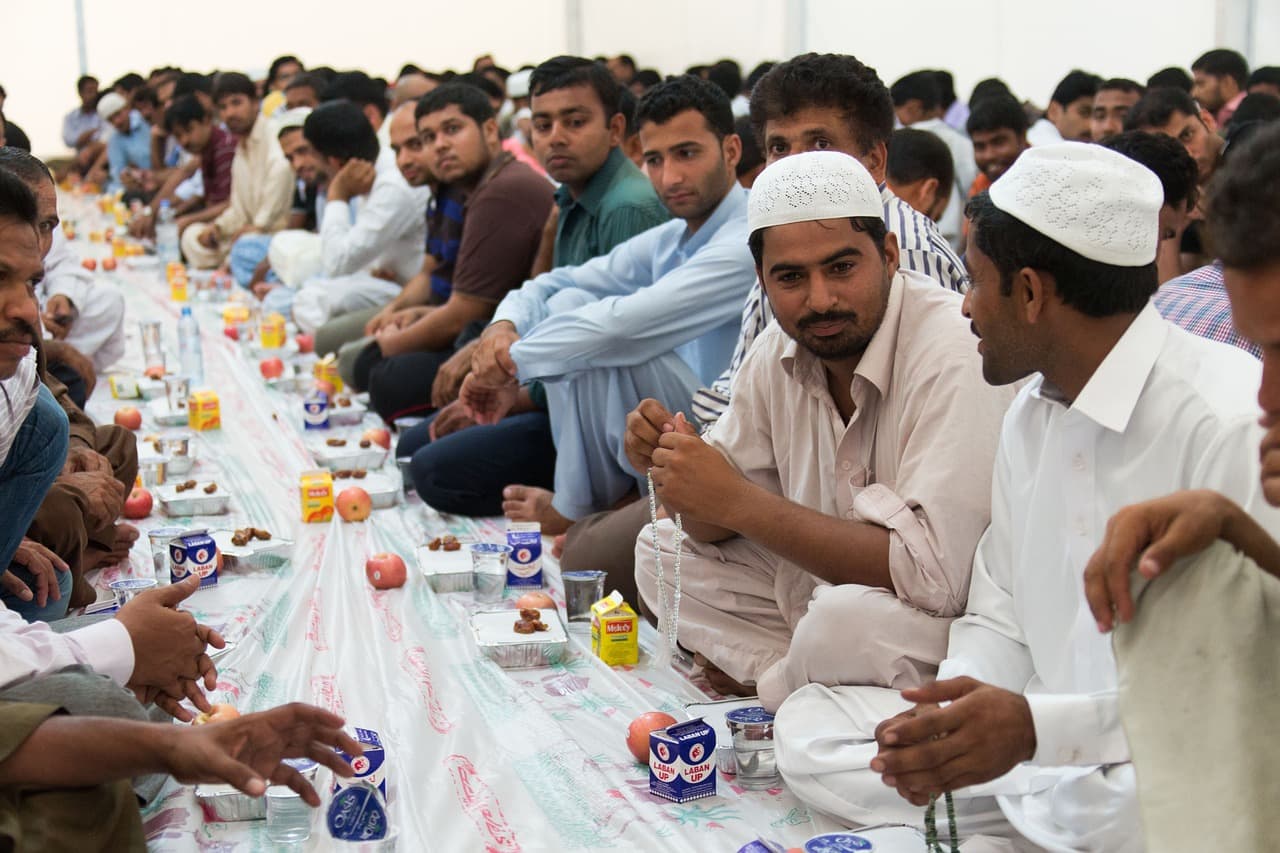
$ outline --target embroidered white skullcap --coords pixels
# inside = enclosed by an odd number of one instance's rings
[[[529,97],[530,81],[532,72],[531,68],[513,72],[509,75],[506,81],[506,88],[507,96],[511,99]]]
[[[836,151],[814,151],[786,157],[766,167],[754,182],[748,198],[748,226],[750,233],[771,226],[818,220],[857,217],[884,218],[882,197],[876,183],[861,163],[851,156]]]
[[[100,118],[104,120],[108,120],[118,112],[128,106],[127,100],[121,95],[113,91],[109,91],[100,98],[97,104],[96,109]]]
[[[1135,267],[1151,264],[1156,256],[1159,231],[1158,215],[1163,202],[1163,186],[1153,171],[1124,155],[1100,145],[1074,142],[1034,147],[1023,152],[1009,169],[990,186],[989,197],[994,205],[1043,235],[1089,259],[1112,266]]]
[[[307,118],[313,110],[309,107],[297,107],[293,109],[279,111],[273,118],[275,133],[278,138],[285,130],[303,127]]]

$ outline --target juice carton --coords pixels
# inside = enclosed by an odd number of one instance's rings
[[[303,404],[304,409],[303,416],[303,424],[305,430],[322,429],[330,428],[329,399],[325,392],[318,390],[312,390],[304,397]]]
[[[541,588],[544,584],[541,563],[541,548],[542,542],[539,522],[514,522],[508,521],[506,535],[507,543],[512,549],[507,562],[507,587]]]
[[[329,470],[312,470],[303,472],[300,479],[300,492],[302,519],[304,523],[325,522],[332,520],[334,510],[334,497],[332,476]]]
[[[221,429],[219,396],[213,390],[203,389],[191,393],[188,402],[189,429],[199,431]]]
[[[184,272],[170,279],[171,295],[172,301],[179,302],[187,302],[189,298],[188,280]]]
[[[349,731],[355,740],[361,744],[364,750],[363,755],[351,756],[341,750],[337,750],[338,754],[352,766],[354,774],[349,780],[334,776],[332,791],[337,792],[351,785],[365,784],[378,789],[384,798],[387,796],[386,763],[386,753],[377,731],[355,727]]]
[[[716,740],[715,730],[699,717],[650,733],[650,792],[677,803],[684,803],[716,794],[716,772],[714,759]]]
[[[261,347],[265,349],[279,349],[285,345],[285,318],[281,314],[273,312],[262,319],[260,326],[259,338]]]
[[[638,638],[638,618],[636,613],[623,599],[621,593],[616,591],[592,605],[591,644],[592,652],[609,666],[637,664],[639,655]]]
[[[215,540],[204,529],[185,532],[169,541],[170,571],[172,583],[179,583],[193,573],[201,578],[199,589],[215,586],[218,581],[218,550]]]
[[[137,399],[141,397],[141,392],[137,378],[119,374],[110,374],[108,379],[112,397],[116,399]]]
[[[316,362],[313,368],[314,379],[330,382],[335,393],[342,391],[343,382],[339,374],[336,357],[331,352]]]
[[[249,321],[250,317],[250,311],[249,307],[243,304],[230,304],[223,308],[222,315],[225,328],[234,328],[238,325]]]

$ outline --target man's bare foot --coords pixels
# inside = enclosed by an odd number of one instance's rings
[[[515,521],[540,522],[542,535],[557,536],[566,532],[573,523],[555,510],[551,503],[555,493],[544,489],[519,485],[512,485],[505,488],[503,494],[503,512],[507,518]]]
[[[701,666],[708,683],[716,692],[724,696],[752,696],[756,694],[754,686],[744,685],[732,679],[700,653],[694,653],[694,663]]]

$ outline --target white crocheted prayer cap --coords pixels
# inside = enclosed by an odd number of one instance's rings
[[[880,192],[875,181],[860,162],[851,156],[836,151],[814,151],[786,157],[764,168],[754,183],[748,197],[748,226],[750,232],[769,227],[800,222],[853,217],[883,218],[884,210]]]
[[[1028,148],[988,190],[992,204],[1045,236],[1087,258],[1112,266],[1137,267],[1152,263],[1156,255],[1159,231],[1158,215],[1163,202],[1163,188],[1157,176],[1146,167],[1124,155],[1100,145],[1074,142]]]
[[[527,69],[519,71],[513,72],[508,76],[506,82],[506,90],[508,98],[524,98],[529,96],[530,82],[532,70]]]
[[[273,119],[275,133],[277,137],[287,129],[302,128],[307,118],[313,110],[309,107],[296,107],[292,109],[278,111]]]
[[[96,110],[100,118],[105,121],[109,119],[121,110],[125,109],[128,105],[128,101],[121,95],[113,91],[109,91],[100,98],[96,106]]]

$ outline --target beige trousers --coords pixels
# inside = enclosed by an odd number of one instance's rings
[[[810,682],[827,685],[871,685],[898,689],[918,685],[932,677],[945,653],[951,620],[934,617],[905,604],[890,591],[852,584],[832,586],[741,536],[714,545],[685,539],[682,560],[682,595],[678,638],[684,648],[701,653],[730,677],[744,684],[755,683],[763,706],[773,711],[792,693]],[[638,593],[653,614],[661,612],[651,528],[646,524],[636,541],[635,562]],[[673,521],[659,520],[659,548],[665,569],[666,599],[672,598],[674,572]]]

